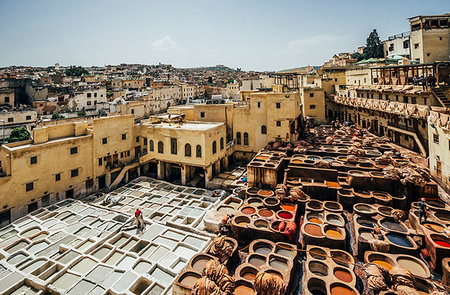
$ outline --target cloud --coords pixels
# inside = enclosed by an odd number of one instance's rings
[[[166,35],[166,36],[160,39],[156,40],[152,43],[152,48],[156,50],[163,51],[167,51],[176,49],[180,49],[179,48],[176,42],[172,39],[170,35]]]

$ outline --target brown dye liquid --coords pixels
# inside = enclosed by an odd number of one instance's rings
[[[342,270],[336,270],[334,273],[335,277],[342,281],[346,282],[348,283],[352,281],[352,277],[350,273],[346,271]]]
[[[327,236],[334,238],[341,238],[342,236],[342,235],[339,231],[333,230],[327,230],[326,233]]]
[[[180,283],[184,285],[190,287],[188,288],[192,288],[198,279],[198,278],[194,276],[189,276],[189,275],[185,277],[184,277]]]
[[[242,277],[247,280],[252,281],[255,279],[256,275],[254,273],[250,272],[247,272],[243,274]]]
[[[318,237],[323,236],[322,232],[321,231],[321,227],[320,227],[317,225],[311,224],[309,224],[305,226],[305,232],[310,235]]]
[[[431,230],[441,233],[443,231],[443,227],[439,225],[436,224],[426,223],[422,225],[424,226],[424,227]]]
[[[340,187],[339,183],[338,182],[328,181],[327,182],[327,186],[330,187],[335,188]]]
[[[331,295],[354,295],[354,292],[350,289],[346,287],[340,286],[336,286],[331,288]]]
[[[271,217],[273,214],[273,212],[269,210],[265,209],[259,211],[259,215],[262,217]]]
[[[264,190],[260,190],[258,193],[258,195],[265,196],[270,196],[274,193],[272,191]]]
[[[312,218],[307,221],[318,224],[323,224],[323,221],[317,218]]]
[[[239,286],[235,288],[234,294],[237,295],[251,295],[255,294],[255,292],[252,288],[245,286]]]
[[[371,261],[371,262],[380,266],[387,270],[391,270],[392,269],[392,265],[385,261],[381,260],[373,260],[375,261]]]
[[[244,214],[251,215],[249,214],[254,214],[256,210],[254,208],[250,207],[245,207],[247,208],[244,208],[240,211]]]

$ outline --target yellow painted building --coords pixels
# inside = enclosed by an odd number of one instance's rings
[[[446,111],[431,111],[428,119],[429,129],[428,127],[429,137],[429,160],[430,172],[434,177],[449,194],[450,192],[450,164],[448,160],[450,159],[450,112]]]

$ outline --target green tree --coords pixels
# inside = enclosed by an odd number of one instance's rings
[[[359,61],[363,60],[364,59],[364,55],[358,52],[354,52],[352,55],[352,58],[354,58],[358,60]]]
[[[67,76],[80,76],[89,74],[89,73],[84,67],[78,66],[70,66],[65,72]]]
[[[375,28],[370,34],[366,41],[366,46],[364,49],[364,57],[365,59],[374,58],[382,58],[384,57],[383,46],[381,42],[377,32]]]
[[[103,109],[99,109],[98,111],[98,115],[101,116],[106,116],[107,114],[107,112]]]
[[[86,111],[84,110],[79,111],[77,114],[80,118],[81,117],[86,116]]]
[[[53,115],[52,113],[52,120],[57,120],[66,118],[64,116],[64,115],[58,113],[54,113]]]
[[[12,142],[16,142],[20,141],[27,140],[30,138],[30,134],[26,127],[24,126],[20,127],[18,127],[13,129],[10,135],[6,140],[10,143]]]

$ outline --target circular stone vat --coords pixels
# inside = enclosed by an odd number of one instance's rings
[[[398,257],[397,258],[397,262],[400,266],[401,267],[410,271],[413,275],[425,278],[429,276],[429,273],[419,260],[413,257],[405,256],[400,256]]]
[[[435,232],[440,233],[442,233],[444,229],[444,227],[437,223],[431,222],[426,222],[421,225],[428,229]]]
[[[320,210],[324,209],[322,207],[322,202],[314,200],[310,200],[306,205],[308,209],[315,210]]]
[[[267,156],[263,156],[259,155],[261,156],[256,156],[255,159],[260,160],[264,160],[264,161],[269,159],[269,157]]]
[[[352,259],[350,255],[342,251],[337,250],[333,250],[332,252],[331,250],[331,256],[333,260],[336,264],[341,265],[347,267],[349,267],[350,263],[352,263]]]
[[[332,284],[330,289],[331,291],[331,295],[354,295],[356,294],[354,290],[343,284],[339,283],[336,283]]]
[[[285,258],[280,257],[272,255],[269,258],[269,265],[273,268],[279,271],[284,271],[288,269],[288,260]]]
[[[251,266],[246,266],[241,269],[239,275],[244,279],[253,282],[255,278],[258,271],[257,269]]]
[[[346,269],[345,268],[337,267],[339,268],[335,268],[333,272],[334,276],[341,281],[348,283],[352,282],[353,278],[351,273]]]
[[[293,214],[291,212],[282,210],[283,211],[278,211],[276,215],[279,218],[283,219],[288,220],[293,218]]]
[[[252,247],[253,252],[263,255],[267,255],[272,252],[273,248],[274,247],[270,244],[265,242],[256,242]]]
[[[279,243],[276,245],[275,254],[291,259],[296,256],[296,248],[295,248],[291,245],[283,243]]]
[[[352,189],[339,189],[338,192],[340,195],[346,196],[350,196],[353,195],[352,191],[350,190]]]
[[[271,224],[271,229],[278,232],[279,230],[279,226],[281,222],[282,221],[276,221]]]
[[[250,206],[245,206],[247,207],[244,207],[240,210],[243,214],[250,215],[254,214],[256,211],[256,209],[255,208]]]
[[[390,195],[389,194],[384,192],[375,191],[373,192],[372,193],[373,197],[375,197],[375,198],[380,200],[386,202],[392,199]]]
[[[392,208],[388,207],[386,207],[382,206],[378,208],[378,210],[381,215],[389,217],[392,216]]]
[[[254,223],[255,227],[263,229],[267,229],[269,227],[269,223],[265,220],[259,219],[257,220],[255,220]]]
[[[315,224],[313,224],[309,223],[305,225],[304,231],[309,235],[316,237],[321,237],[323,236],[321,227],[319,225]]]
[[[342,239],[344,236],[342,229],[338,228],[339,227],[333,226],[328,225],[324,227],[324,231],[327,238],[336,239]]]
[[[267,198],[263,200],[263,205],[268,208],[272,209],[279,206],[280,204],[280,200],[272,197],[267,197]]]
[[[250,163],[250,166],[260,166],[263,164],[258,162],[253,161]]]
[[[345,224],[345,222],[342,217],[336,214],[327,214],[326,217],[327,222],[330,224],[337,226],[344,226]]]
[[[373,215],[377,213],[371,206],[364,204],[355,204],[354,206],[354,210],[357,214],[362,215]]]
[[[250,196],[256,196],[259,190],[260,189],[255,187],[251,187],[247,189],[246,193]]]
[[[348,174],[351,176],[358,177],[363,177],[365,174],[363,172],[356,170],[351,170],[349,172],[348,170]]]
[[[432,240],[440,247],[446,248],[450,248],[449,238],[443,235],[436,234],[432,234],[431,237]]]
[[[248,263],[256,267],[259,267],[266,263],[266,256],[265,256],[258,254],[250,254],[250,256],[248,258]]]
[[[384,219],[385,220],[381,220],[380,223],[382,226],[383,227],[389,230],[403,233],[407,233],[407,229],[402,225],[400,223],[396,223],[394,220],[390,220]]]
[[[262,200],[258,198],[249,198],[247,201],[248,204],[251,205],[256,206],[262,204]]]
[[[307,285],[308,291],[314,295],[326,295],[327,293],[326,289],[326,285],[324,281],[320,279],[316,278],[310,278],[308,281]]]
[[[250,219],[248,217],[244,216],[239,216],[235,218],[235,223],[240,226],[244,226],[249,224],[250,223]]]
[[[209,262],[212,258],[208,256],[203,254],[199,254],[199,255],[192,259],[191,264],[192,269],[196,271],[197,272],[201,273],[203,269],[207,262]]]
[[[308,265],[309,270],[313,273],[320,276],[327,276],[328,274],[328,266],[324,263],[316,261],[310,261]]]
[[[324,208],[329,211],[332,211],[337,212],[342,211],[342,205],[336,202],[331,201],[328,201],[324,202]]]
[[[321,260],[325,260],[326,258],[326,252],[323,250],[319,248],[311,248],[309,252],[310,255],[315,259]]]
[[[298,165],[303,163],[303,161],[299,159],[293,159],[291,162],[291,164]]]
[[[375,224],[376,224],[374,220],[370,219],[362,218],[360,217],[356,219],[357,223],[362,226],[370,228],[374,228]]]
[[[393,233],[388,233],[386,236],[390,242],[398,246],[409,248],[413,248],[413,244],[410,240],[406,235],[404,235]]]
[[[383,268],[388,271],[392,269],[394,265],[394,261],[386,255],[385,255],[381,253],[371,253],[367,258],[369,262],[377,265]]]
[[[294,205],[290,203],[284,203],[280,205],[282,206],[281,207],[283,210],[292,212],[295,211],[295,205]]]
[[[258,215],[265,218],[269,218],[273,216],[274,212],[268,209],[261,209],[258,211]]]
[[[314,214],[308,214],[307,221],[313,223],[318,224],[322,224],[324,223],[321,216]]]
[[[189,288],[192,288],[197,281],[197,280],[201,278],[201,275],[194,272],[188,271],[181,275],[178,281],[180,284],[185,286]]]
[[[446,222],[450,222],[450,213],[448,212],[437,212],[433,215],[439,219]]]
[[[257,194],[262,197],[272,197],[274,194],[274,192],[269,190],[261,190],[263,189],[259,190]]]

